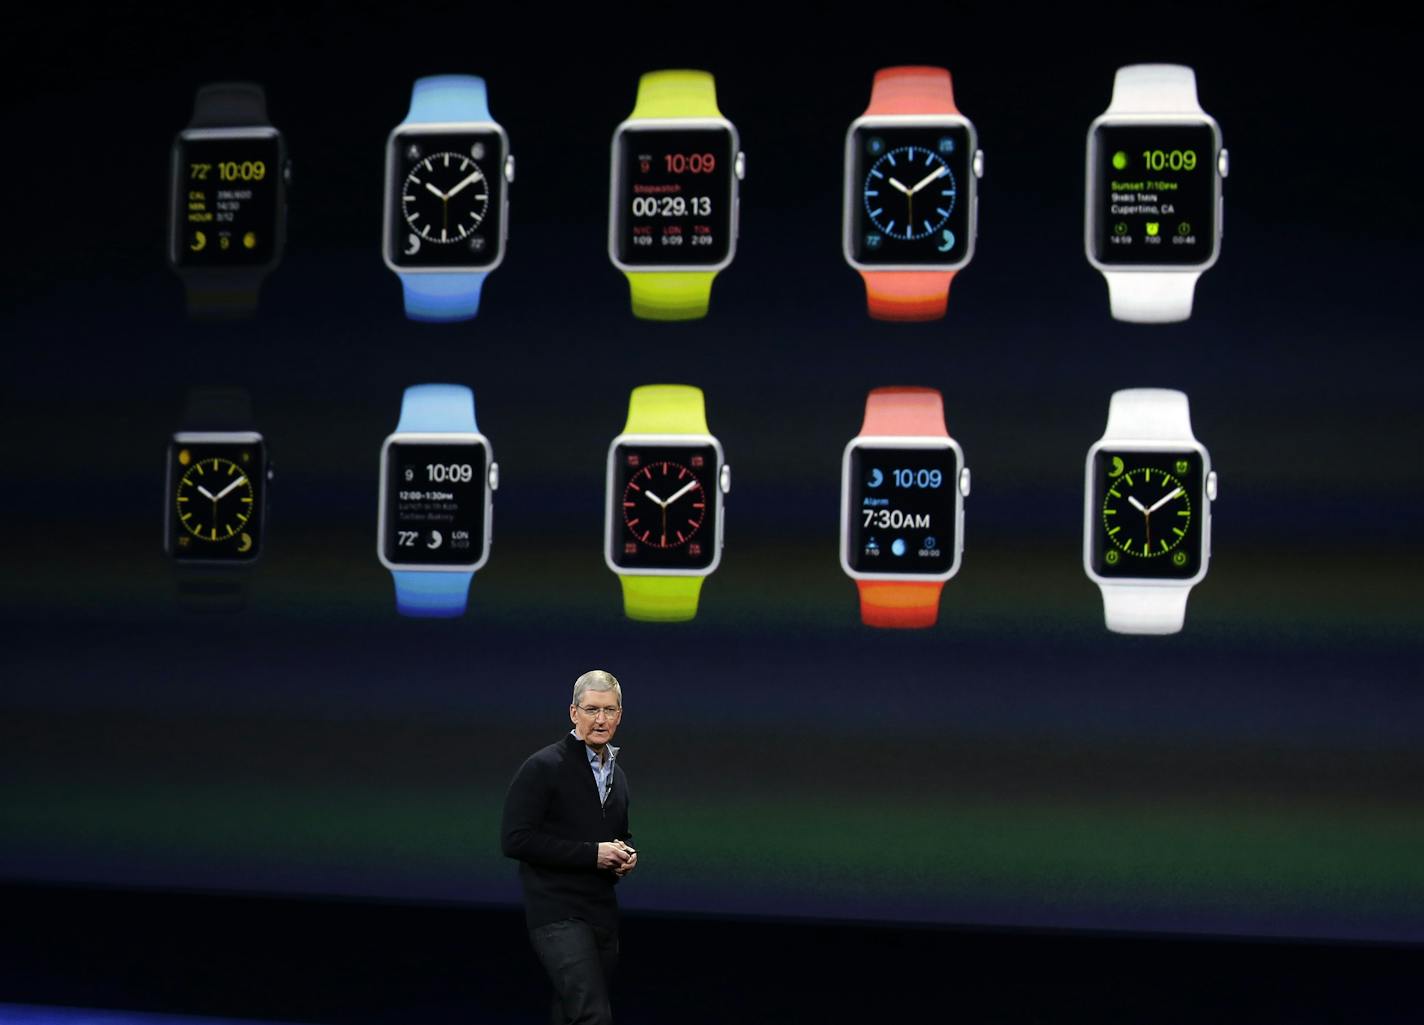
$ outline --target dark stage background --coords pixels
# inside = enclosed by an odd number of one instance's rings
[[[1196,6],[1168,4],[1064,27],[947,6],[906,25],[885,12],[799,13],[815,33],[766,32],[760,13],[666,22],[656,8],[608,12],[604,21],[488,15],[477,7],[113,12],[94,21],[18,23],[9,40],[3,403],[3,690],[0,701],[0,876],[19,881],[507,904],[519,900],[513,864],[500,858],[496,826],[506,783],[525,754],[559,737],[572,679],[600,665],[626,684],[623,752],[642,867],[619,891],[628,910],[1342,939],[1424,941],[1424,617],[1417,597],[1421,566],[1418,134],[1401,119],[1417,84],[1387,35],[1299,23],[1284,4],[1205,18]],[[1191,63],[1232,155],[1222,259],[1201,281],[1191,322],[1152,328],[1116,324],[1081,246],[1084,131],[1108,101],[1115,67],[1147,59]],[[947,321],[908,327],[871,322],[839,248],[843,141],[880,65],[945,63],[987,154],[977,260],[956,279]],[[706,66],[749,157],[738,259],[717,281],[710,318],[686,326],[637,323],[606,253],[608,144],[644,69]],[[1161,640],[1110,636],[1081,563],[1082,468],[1117,387],[1181,387],[1221,478],[1210,576],[1192,594],[1185,633]],[[457,328],[409,324],[379,252],[384,137],[404,115],[415,76],[449,71],[483,74],[518,161],[507,261],[487,282],[480,318]],[[871,387],[892,383],[938,386],[974,474],[962,573],[946,587],[939,627],[907,634],[866,630],[836,556],[840,459]],[[601,554],[604,458],[634,385],[668,380],[699,384],[734,471],[723,562],[690,626],[629,623]],[[186,322],[180,283],[163,265],[168,149],[203,81],[261,80],[295,163],[288,249],[255,321],[218,327]],[[460,622],[401,621],[374,548],[378,451],[408,383],[467,382],[502,469],[492,553]],[[190,385],[248,387],[277,468],[264,556],[246,613],[228,618],[182,615],[160,546],[164,447]]]

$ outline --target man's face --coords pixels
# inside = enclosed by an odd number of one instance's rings
[[[579,703],[570,706],[570,716],[579,737],[592,747],[600,749],[611,741],[616,731],[621,714],[615,692],[587,690]]]

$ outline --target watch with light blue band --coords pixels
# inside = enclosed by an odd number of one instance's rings
[[[471,576],[487,562],[492,532],[492,495],[498,486],[498,470],[489,441],[477,428],[472,390],[463,385],[424,384],[406,388],[397,429],[385,440],[381,453],[377,551],[380,562],[393,573],[398,613],[417,618],[452,618],[464,615]]]
[[[468,75],[443,75],[420,78],[414,84],[409,112],[388,138],[383,238],[384,261],[401,279],[406,317],[420,322],[447,323],[469,320],[477,315],[485,277],[502,262],[508,219],[507,185],[514,180],[514,165],[505,131],[490,114],[484,79]]]

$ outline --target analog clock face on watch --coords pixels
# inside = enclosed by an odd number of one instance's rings
[[[969,243],[973,145],[968,127],[961,124],[913,127],[880,126],[872,124],[855,127],[849,141],[848,187],[854,191],[847,199],[849,250],[855,261],[867,264],[929,266],[954,264],[967,258]]]
[[[1196,451],[1168,452],[1129,452],[1101,449],[1095,457],[1092,529],[1094,533],[1093,556],[1095,571],[1104,576],[1182,579],[1193,577],[1200,569],[1201,521],[1205,499],[1202,481],[1202,458]]]
[[[180,560],[248,561],[257,557],[261,539],[265,466],[262,443],[206,443],[177,441],[171,447],[169,473],[168,545],[170,553]]]
[[[434,132],[400,129],[390,139],[388,156],[389,222],[387,226],[387,256],[392,263],[403,268],[437,267],[445,269],[490,267],[501,255],[503,225],[505,140],[498,131]]]
[[[716,448],[710,445],[676,446],[621,444],[614,449],[610,525],[610,552],[616,565],[629,568],[700,569],[711,566],[717,553],[718,537],[716,518],[719,463]]]

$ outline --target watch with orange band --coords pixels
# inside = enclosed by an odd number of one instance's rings
[[[959,443],[948,434],[940,391],[921,387],[880,387],[868,393],[861,432],[845,446],[842,469],[841,566],[858,586],[862,621],[868,626],[886,628],[925,628],[936,624],[943,584],[960,570],[963,548],[963,504],[970,491],[970,475]]]
[[[886,321],[932,321],[945,317],[950,286],[956,273],[972,260],[977,232],[977,186],[984,170],[975,126],[956,107],[950,73],[942,67],[898,66],[876,71],[869,106],[849,127],[846,137],[842,250],[847,261],[864,279],[869,316]]]

